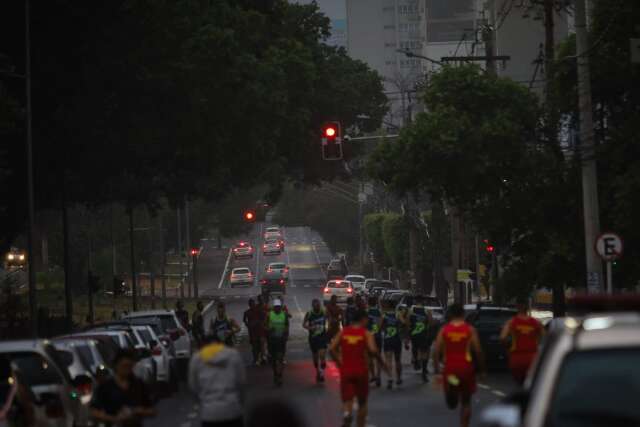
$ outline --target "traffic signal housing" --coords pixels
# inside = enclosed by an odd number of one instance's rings
[[[324,122],[321,130],[321,134],[322,156],[323,160],[339,160],[343,159],[342,136],[341,124],[337,121]]]
[[[250,223],[253,222],[255,222],[256,218],[256,212],[253,210],[245,210],[243,213],[243,220]]]

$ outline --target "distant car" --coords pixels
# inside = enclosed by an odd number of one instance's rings
[[[0,341],[0,356],[8,359],[17,375],[20,383],[27,385],[34,398],[34,407],[35,425],[46,427],[73,427],[81,404],[79,399],[75,398],[78,393],[74,384],[65,367],[66,363],[51,343],[45,340],[19,340],[17,341]]]
[[[266,272],[270,273],[274,272],[275,273],[280,273],[287,281],[289,277],[289,268],[286,264],[286,263],[279,262],[275,262],[273,263],[269,263],[265,269]]]
[[[268,240],[265,240],[264,244],[263,245],[263,254],[266,255],[281,254],[282,250],[282,245],[281,245],[279,240],[277,239],[272,239]]]
[[[171,340],[175,348],[175,355],[179,362],[186,364],[190,360],[192,349],[192,345],[190,337],[186,329],[183,328],[173,310],[149,310],[143,311],[133,312],[125,316],[123,319],[134,323],[143,319],[147,320],[160,319],[162,330],[162,334],[168,336]]]
[[[505,323],[514,316],[517,312],[514,308],[510,307],[485,304],[472,304],[465,305],[466,317],[466,321],[476,328],[479,336],[480,342],[485,358],[485,362],[488,368],[496,370],[507,369],[507,352],[503,344],[500,339],[500,333]]]
[[[265,273],[260,280],[261,294],[268,294],[277,293],[286,294],[286,289],[287,281],[280,272],[265,272]]]
[[[602,426],[639,426],[640,411],[637,401],[640,372],[640,316],[637,311],[622,311],[612,298],[610,312],[596,311],[583,316],[565,318],[554,327],[544,339],[542,346],[524,384],[524,388],[509,395],[500,403],[492,405],[484,410],[479,420],[479,427],[489,427]],[[620,296],[629,299],[628,295]]]
[[[5,269],[10,270],[22,268],[26,266],[26,253],[14,247],[12,247],[7,253],[5,257]]]
[[[280,228],[278,227],[272,226],[265,229],[264,238],[266,240],[274,239],[278,239],[282,238],[282,234]]]
[[[385,289],[381,296],[380,300],[383,305],[389,302],[398,310],[402,311],[408,309],[408,307],[399,305],[404,295],[410,295],[410,292],[407,290],[399,290],[395,289],[391,290],[389,289]]]
[[[358,294],[360,294],[364,293],[365,278],[366,277],[362,275],[350,274],[346,276],[343,279],[351,282],[355,292]]]
[[[231,273],[230,277],[230,281],[231,287],[241,285],[245,285],[252,286],[254,282],[254,278],[253,274],[249,268],[245,267],[241,267],[237,268],[234,268]]]
[[[339,303],[345,303],[348,298],[354,296],[354,290],[351,282],[344,280],[329,280],[326,285],[323,292],[323,299],[325,303],[330,301],[333,296],[336,296]]]
[[[334,259],[330,261],[330,262],[327,268],[327,280],[343,280],[348,273],[348,271],[344,259]]]
[[[247,258],[253,258],[254,249],[249,242],[240,241],[233,249],[233,253],[234,259]]]

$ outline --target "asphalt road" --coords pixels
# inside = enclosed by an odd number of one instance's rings
[[[291,339],[288,349],[288,363],[285,369],[284,386],[279,389],[274,387],[270,368],[250,366],[250,353],[244,343],[239,346],[247,362],[249,379],[248,407],[258,404],[266,398],[275,398],[287,401],[300,412],[309,427],[334,427],[340,425],[339,377],[337,369],[330,363],[327,370],[327,382],[323,385],[315,385],[315,375],[306,341],[306,333],[301,326],[304,313],[309,309],[313,298],[321,298],[325,274],[320,266],[329,262],[332,255],[318,234],[306,227],[285,228],[286,251],[282,255],[265,256],[260,252],[252,259],[232,261],[230,267],[243,266],[251,268],[254,273],[263,271],[268,262],[285,261],[290,267],[290,280],[285,301],[293,316]],[[373,389],[370,398],[370,412],[368,424],[372,426],[458,426],[458,412],[446,410],[441,390],[434,382],[423,384],[418,373],[409,366],[409,354],[404,355],[404,384],[399,388],[389,391],[385,389]],[[158,407],[159,415],[146,425],[190,427],[199,425],[197,406],[194,400],[183,387],[180,393],[159,403]],[[220,278],[206,277],[208,269],[203,268],[199,282],[206,285],[200,291],[207,298],[219,298],[226,301],[228,313],[240,323],[249,297],[260,293],[257,284],[251,287],[231,288],[226,280],[219,289]],[[506,374],[498,373],[481,380],[473,402],[476,415],[486,405],[496,401],[515,388]],[[254,231],[248,238],[259,248],[264,224],[256,224]],[[202,257],[201,263],[206,263],[206,257]]]

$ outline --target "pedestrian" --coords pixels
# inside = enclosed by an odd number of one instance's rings
[[[113,377],[103,382],[95,389],[90,406],[91,416],[96,423],[101,423],[107,427],[115,426],[130,427],[142,427],[143,419],[156,415],[149,397],[149,393],[143,382],[133,374],[133,368],[137,361],[134,353],[129,350],[120,350],[116,355],[113,362],[114,368],[114,373]]]
[[[176,303],[176,307],[175,312],[176,316],[180,322],[182,327],[187,330],[189,330],[189,315],[188,311],[184,309],[184,305],[182,301],[178,300]]]
[[[390,369],[387,385],[387,389],[390,390],[393,388],[393,378],[391,372],[391,366],[395,366],[396,385],[399,386],[403,384],[402,375],[402,365],[401,361],[402,351],[402,341],[400,336],[400,332],[403,326],[402,320],[398,316],[395,310],[395,306],[391,300],[387,300],[384,304],[384,311],[382,319],[382,327],[384,355],[386,363]]]
[[[339,332],[343,319],[343,312],[342,308],[337,304],[337,295],[332,295],[329,302],[326,307],[327,314],[328,320],[328,339],[332,340],[335,335]]]
[[[460,402],[461,408],[461,427],[469,427],[471,415],[471,398],[476,390],[476,364],[484,373],[484,360],[477,332],[472,326],[464,321],[464,307],[457,303],[450,306],[448,312],[450,321],[441,328],[436,339],[434,355],[434,372],[439,374],[441,358],[444,358],[444,367],[442,379],[447,406],[451,409],[455,409]],[[472,352],[478,362],[474,363]]]
[[[188,380],[189,388],[195,395],[199,405],[201,427],[243,427],[243,420],[246,380],[246,372],[240,353],[235,349],[224,344],[215,334],[209,343],[205,344],[190,360]]]
[[[192,315],[192,334],[197,347],[198,348],[203,344],[204,340],[205,331],[204,330],[204,324],[203,311],[204,307],[202,302],[198,301],[196,305],[196,309]]]
[[[331,342],[330,351],[332,357],[340,370],[340,379],[341,395],[343,406],[343,427],[348,427],[352,424],[354,399],[358,402],[357,419],[357,427],[365,427],[368,409],[368,388],[369,384],[368,371],[368,358],[375,358],[382,368],[388,372],[388,368],[381,357],[372,334],[366,328],[368,318],[366,312],[360,310],[355,313],[353,324],[345,327]]]
[[[262,345],[263,327],[265,319],[264,317],[262,308],[258,306],[253,298],[250,298],[248,302],[249,308],[244,312],[243,319],[243,324],[247,327],[253,358],[253,363],[257,366],[259,366],[262,360]]]
[[[268,359],[267,336],[266,321],[269,311],[268,304],[264,300],[262,295],[258,295],[257,300],[257,307],[261,315],[262,323],[260,331],[261,351],[261,363],[263,364],[267,363]]]
[[[505,324],[501,332],[500,337],[502,342],[508,345],[509,361],[509,367],[514,379],[519,385],[523,384],[529,369],[537,353],[539,344],[544,334],[544,329],[541,323],[536,319],[530,316],[528,304],[526,300],[520,300],[517,304],[517,314]]]
[[[378,298],[375,296],[369,297],[367,313],[368,318],[367,327],[369,331],[373,336],[377,347],[380,352],[383,352],[382,341],[381,327],[382,325],[382,312],[379,307],[378,302]],[[381,367],[375,358],[369,358],[369,369],[371,381],[375,383],[377,387],[381,387]]]
[[[326,367],[327,331],[327,318],[325,310],[322,307],[319,299],[313,299],[312,304],[312,309],[306,313],[303,323],[303,327],[309,331],[309,346],[312,353],[313,363],[316,370],[316,381],[320,383],[324,382],[324,371]]]
[[[353,323],[354,317],[357,310],[354,299],[353,297],[348,297],[346,302],[346,306],[344,316],[344,323],[343,321],[344,326],[351,325],[349,324]]]
[[[267,318],[266,324],[269,354],[271,358],[274,377],[274,382],[277,386],[281,386],[283,381],[283,369],[286,346],[289,334],[289,317],[284,311],[282,301],[276,298],[273,303],[273,307]]]
[[[415,305],[411,307],[408,314],[409,320],[409,331],[411,342],[412,352],[415,352],[414,356],[414,370],[421,370],[423,382],[428,382],[428,363],[430,348],[428,336],[428,331],[432,321],[431,315],[424,306],[424,296],[418,294],[415,298]]]
[[[239,332],[240,328],[235,320],[227,316],[224,302],[220,301],[217,304],[217,309],[216,316],[210,320],[210,330],[216,339],[228,346],[234,346],[234,335]]]
[[[21,380],[22,375],[18,371],[12,368],[10,359],[4,356],[0,356],[0,426],[9,426],[32,427],[36,426],[35,411],[35,407],[33,394],[28,387],[26,381]]]

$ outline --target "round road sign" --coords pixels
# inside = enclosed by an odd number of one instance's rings
[[[620,236],[611,232],[603,232],[597,239],[595,245],[595,250],[602,259],[606,261],[612,261],[620,258],[623,253],[623,242]]]

